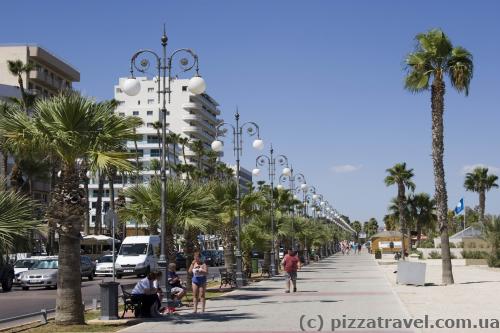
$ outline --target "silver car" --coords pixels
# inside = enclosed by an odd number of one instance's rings
[[[29,270],[21,273],[19,277],[19,281],[21,286],[23,290],[29,290],[30,287],[44,287],[48,289],[53,287],[55,288],[57,287],[58,259],[44,259],[39,261]]]

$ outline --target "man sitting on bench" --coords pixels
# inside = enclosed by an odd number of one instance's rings
[[[141,317],[157,317],[162,315],[158,311],[158,301],[157,288],[154,287],[154,280],[156,279],[156,275],[154,272],[150,272],[146,277],[142,279],[136,284],[131,293],[133,298],[137,300],[142,304],[140,314]]]

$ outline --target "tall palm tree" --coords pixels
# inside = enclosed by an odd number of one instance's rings
[[[464,186],[467,191],[477,192],[479,195],[480,221],[483,222],[484,220],[485,208],[486,196],[486,192],[493,188],[498,188],[497,179],[498,181],[498,176],[493,174],[488,174],[488,168],[484,167],[477,167],[471,172],[467,173],[465,179]]]
[[[412,180],[413,176],[414,176],[413,169],[407,169],[405,162],[396,164],[391,168],[387,169],[388,176],[386,176],[385,181],[386,186],[397,185],[398,191],[397,199],[398,203],[399,217],[399,223],[401,227],[402,239],[402,255],[403,261],[405,257],[404,254],[404,249],[405,245],[404,240],[404,234],[406,230],[405,211],[405,201],[406,203],[405,189],[407,188],[413,192],[415,188],[415,185]]]
[[[442,272],[442,280],[444,284],[454,284],[449,243],[447,212],[448,213],[446,188],[443,157],[444,153],[444,131],[443,118],[444,110],[445,76],[449,78],[451,85],[459,92],[463,92],[468,95],[470,82],[473,75],[473,67],[472,54],[463,47],[454,47],[448,37],[440,29],[435,29],[419,34],[415,37],[418,43],[414,52],[410,53],[406,60],[408,71],[405,81],[405,88],[414,93],[431,90],[432,128],[432,155],[434,170],[436,210],[441,236]]]
[[[354,221],[351,225],[351,227],[355,230],[356,234],[356,239],[358,239],[359,235],[359,234],[362,230],[362,226],[360,222],[358,221]]]
[[[8,147],[6,138],[4,136],[2,131],[0,129],[0,151],[1,157],[0,164],[0,176],[6,185],[8,174],[8,158],[10,151],[9,147]],[[0,118],[7,117],[7,114],[13,111],[14,106],[10,104],[4,102],[0,102]]]
[[[80,264],[80,233],[87,204],[80,183],[79,169],[82,160],[88,160],[91,168],[103,170],[113,165],[125,169],[130,169],[126,154],[112,151],[103,151],[99,148],[105,146],[105,141],[125,141],[133,138],[133,125],[129,118],[123,118],[113,114],[106,103],[97,103],[74,92],[66,92],[50,99],[41,99],[36,102],[32,119],[22,112],[15,112],[0,121],[0,126],[11,145],[35,147],[48,153],[53,154],[60,159],[61,166],[60,179],[55,188],[47,214],[48,222],[59,233],[59,259],[58,286],[56,304],[56,324],[84,324],[81,287]]]
[[[7,62],[9,71],[12,75],[17,76],[18,80],[18,84],[21,92],[22,104],[23,108],[27,113],[29,108],[33,102],[33,98],[32,98],[27,94],[24,86],[23,75],[27,74],[35,68],[33,64],[29,62],[25,63],[20,60],[8,60]]]
[[[206,152],[205,149],[203,142],[200,140],[196,140],[191,143],[190,147],[192,151],[196,154],[197,167],[200,174],[203,170],[203,156],[204,158]]]

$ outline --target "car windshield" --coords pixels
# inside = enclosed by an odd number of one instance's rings
[[[147,254],[147,244],[122,244],[121,248],[120,249],[119,254],[125,256],[134,256],[143,255]]]
[[[58,261],[56,260],[40,260],[31,268],[34,269],[57,269],[58,267]]]
[[[37,262],[34,260],[18,260],[15,264],[14,268],[30,268]]]
[[[109,263],[113,262],[113,257],[111,256],[104,256],[98,259],[99,264],[100,263]]]

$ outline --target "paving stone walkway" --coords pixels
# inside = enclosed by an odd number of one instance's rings
[[[144,332],[153,333],[168,332],[189,333],[212,332],[235,332],[240,333],[263,332],[285,332],[289,333],[308,331],[363,332],[415,332],[419,330],[395,328],[390,324],[390,329],[373,327],[378,318],[400,320],[409,318],[408,313],[388,282],[383,272],[370,255],[363,253],[359,255],[336,255],[305,267],[299,272],[298,293],[284,294],[284,280],[282,276],[260,282],[207,302],[207,312],[195,314],[184,312],[158,320],[143,323],[126,329],[120,332]],[[356,319],[355,326],[361,325],[361,319],[365,319],[364,328],[356,328],[341,327],[343,320],[348,326],[351,318]]]

